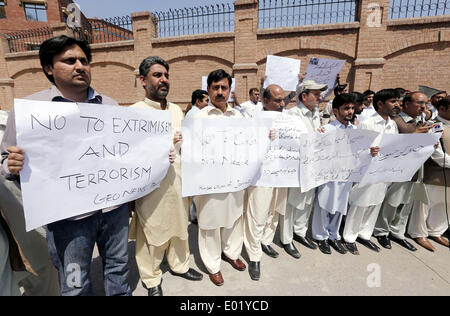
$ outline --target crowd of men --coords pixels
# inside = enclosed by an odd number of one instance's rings
[[[223,260],[241,272],[248,268],[240,258],[244,246],[249,257],[248,271],[252,281],[261,279],[260,263],[263,253],[275,259],[279,256],[272,245],[278,225],[283,249],[297,260],[301,256],[293,241],[330,255],[333,248],[337,253],[359,255],[357,242],[378,253],[381,249],[370,240],[373,234],[383,248],[391,249],[391,240],[411,251],[418,250],[405,238],[406,232],[421,246],[431,251],[435,250],[429,239],[449,248],[449,241],[443,236],[448,228],[446,191],[450,160],[445,151],[450,145],[450,99],[445,91],[433,90],[411,92],[403,89],[384,89],[375,93],[371,91],[346,93],[347,86],[337,83],[332,101],[323,102],[326,85],[301,78],[296,91],[285,91],[278,85],[250,89],[248,102],[228,102],[232,80],[228,73],[220,69],[209,73],[206,90],[197,90],[192,93],[192,102],[185,112],[167,99],[170,89],[169,64],[160,57],[152,56],[143,60],[139,68],[140,82],[145,91],[145,98],[131,107],[169,111],[172,115],[173,147],[168,158],[171,164],[166,176],[158,189],[136,201],[49,224],[44,228],[25,233],[19,173],[24,166],[25,152],[17,146],[14,108],[9,114],[1,146],[0,208],[2,212],[0,230],[0,295],[20,295],[19,285],[27,295],[94,295],[89,271],[95,244],[103,261],[105,290],[107,295],[131,295],[129,276],[128,239],[136,240],[136,260],[142,282],[150,296],[163,296],[161,264],[165,255],[172,274],[193,281],[200,281],[204,276],[190,266],[190,256],[188,226],[190,222],[198,225],[198,245],[201,258],[213,283],[218,286],[225,283],[220,269]],[[434,153],[411,181],[400,183],[378,183],[362,187],[349,182],[331,182],[306,192],[298,188],[279,188],[251,187],[239,192],[213,194],[182,198],[181,189],[181,124],[184,119],[203,119],[256,117],[263,111],[283,112],[301,119],[309,133],[325,133],[338,129],[366,129],[381,133],[369,149],[372,156],[378,155],[382,134],[429,133],[439,124],[444,130],[441,144],[436,144]],[[91,89],[91,50],[86,43],[64,36],[58,36],[42,43],[39,54],[42,68],[52,87],[25,98],[40,101],[77,102],[117,105],[116,101]],[[269,136],[272,140],[278,136],[272,132]],[[0,119],[6,118],[1,112]]]

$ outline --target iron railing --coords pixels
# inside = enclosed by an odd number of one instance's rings
[[[5,35],[9,46],[9,50],[11,53],[18,52],[35,50],[39,50],[40,44],[44,41],[52,37],[54,32],[48,27],[23,31],[18,31],[6,34]]]
[[[418,17],[437,16],[450,14],[450,0],[391,0],[390,7],[389,15],[389,19],[409,18]]]
[[[357,20],[357,16],[358,0],[259,0],[258,17],[258,28],[262,29],[271,28],[287,27],[347,22],[353,22]]]
[[[222,32],[234,31],[234,4],[215,4],[213,5],[180,9],[176,9],[163,12],[153,12],[158,21],[158,37],[166,37],[199,34]]]
[[[101,19],[89,19],[91,31],[90,29],[91,34],[90,43],[101,43],[130,40],[133,40],[133,36],[132,21],[131,16],[126,16]]]

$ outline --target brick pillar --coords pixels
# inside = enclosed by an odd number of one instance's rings
[[[257,47],[258,12],[258,0],[238,0],[234,2],[235,10],[235,65],[233,66],[234,76],[236,80],[236,95],[240,103],[249,99],[248,93],[249,89],[255,87],[259,88],[260,84],[257,75],[258,67],[256,63]]]
[[[145,95],[144,89],[140,87],[139,76],[139,66],[143,59],[147,57],[152,55],[152,44],[153,38],[157,38],[157,20],[154,15],[147,11],[143,12],[132,13],[133,32],[134,38],[134,44],[135,62],[136,68],[135,70],[137,91],[137,100],[143,99]]]
[[[0,110],[9,111],[13,107],[14,99],[14,80],[9,77],[9,74],[7,64],[5,57],[6,54],[9,53],[9,49],[8,42],[4,34],[0,34]]]
[[[384,52],[385,48],[384,41],[387,31],[387,23],[390,4],[390,0],[361,0],[359,3],[358,13],[360,18],[360,27],[357,45],[357,50],[355,64],[355,77],[354,90],[362,92],[368,89],[376,91],[383,87],[383,68],[386,60],[379,56],[384,56]]]
[[[54,23],[50,25],[50,27],[53,33],[53,36],[65,35],[71,37],[75,36],[74,35],[72,31],[67,25],[67,24],[63,22],[58,22],[60,23]]]

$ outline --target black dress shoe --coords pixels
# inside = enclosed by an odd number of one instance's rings
[[[283,243],[283,246],[286,252],[293,257],[297,259],[299,259],[301,256],[297,249],[296,248],[293,243],[292,243],[285,245]]]
[[[378,241],[378,242],[383,248],[388,249],[392,249],[391,243],[389,237],[387,236],[378,236],[376,237]]]
[[[320,251],[325,254],[329,255],[331,254],[331,250],[329,245],[328,240],[320,240],[318,241],[319,249]]]
[[[176,273],[172,271],[171,272],[173,275],[178,276],[184,278],[188,280],[194,281],[198,281],[202,280],[203,276],[203,275],[195,270],[190,268],[187,272],[182,274]]]
[[[357,247],[356,243],[351,243],[347,242],[345,243],[346,247],[351,254],[355,255],[359,255],[359,251]]]
[[[148,296],[163,296],[162,286],[161,288],[162,281],[158,286],[150,288],[147,288],[145,284],[143,282],[142,284],[145,289],[147,289],[148,293]]]
[[[308,237],[303,237],[299,236],[294,233],[294,237],[293,235],[294,240],[300,243],[306,247],[314,250],[318,248],[317,247],[313,241]]]
[[[347,252],[347,250],[343,245],[340,240],[329,240],[328,242],[330,246],[334,249],[339,253],[342,254],[346,254]]]
[[[359,237],[358,236],[357,241],[365,246],[369,249],[376,252],[380,252],[380,248],[374,244],[374,243],[369,240],[367,240],[363,239]]]
[[[274,250],[270,245],[267,245],[261,244],[262,250],[264,253],[273,258],[277,258],[279,255],[279,253]]]
[[[250,261],[248,268],[249,270],[249,274],[252,280],[257,281],[260,279],[260,262],[256,262]]]
[[[391,235],[391,240],[405,248],[410,251],[417,251],[417,248],[416,248],[410,243],[406,240],[404,239],[400,239],[395,237]]]

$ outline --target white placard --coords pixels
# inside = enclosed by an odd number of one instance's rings
[[[264,156],[268,150],[270,141],[269,135],[272,124],[271,120],[254,118],[250,119],[210,118],[201,119],[184,120],[182,127],[183,140],[182,149],[182,197],[219,193],[237,192],[247,188],[255,182],[261,167]]]
[[[300,187],[300,138],[308,135],[308,131],[302,120],[298,117],[284,113],[269,111],[260,112],[258,117],[267,117],[273,120],[273,128],[276,132],[276,136],[275,140],[271,142],[269,150],[265,156],[261,170],[259,179],[256,181],[255,186],[270,187]]]
[[[17,144],[25,151],[25,165],[20,175],[27,231],[54,222],[125,203],[146,195],[158,187],[169,167],[168,157],[172,140],[171,114],[167,111],[152,111],[144,109],[135,109],[117,106],[19,100],[15,100],[15,109],[17,133]]]
[[[264,88],[266,88],[272,84],[276,84],[282,87],[286,91],[296,91],[297,86],[299,82],[299,78],[298,76],[300,72],[301,61],[296,59],[289,58],[276,56],[272,55],[267,55],[266,72],[266,79],[264,82]]]
[[[435,149],[434,146],[438,141],[441,135],[439,132],[438,134],[384,134],[380,144],[380,152],[378,156],[372,159],[370,166],[360,183],[360,187],[375,183],[388,182],[401,182],[410,181],[417,171],[433,153]]]
[[[304,80],[313,80],[317,83],[322,84],[328,84],[328,90],[322,94],[323,98],[329,96],[333,91],[334,87],[336,83],[336,78],[342,69],[345,63],[345,60],[340,60],[321,58],[312,57],[309,62],[308,66]]]
[[[234,102],[234,100],[232,96],[232,93],[235,92],[236,82],[234,78],[232,78],[232,84],[230,93],[229,97],[228,102]],[[208,88],[207,81],[207,76],[202,76],[202,90],[207,91],[207,86]]]
[[[329,182],[359,182],[371,163],[370,146],[379,134],[375,132],[367,130],[361,130],[339,129],[325,133],[315,133],[301,139],[301,187],[303,192],[306,192],[313,188]]]

